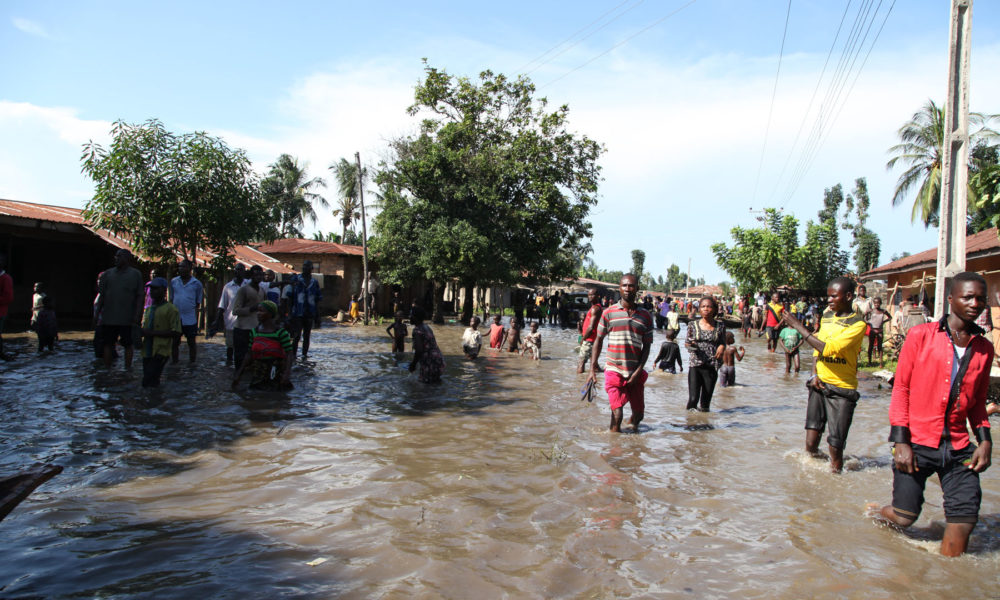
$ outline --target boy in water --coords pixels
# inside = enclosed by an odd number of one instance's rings
[[[538,322],[533,322],[530,326],[530,333],[525,334],[523,348],[521,352],[522,357],[526,352],[530,352],[534,360],[540,360],[541,340],[541,335],[538,331]]]
[[[36,333],[38,344],[38,353],[40,354],[46,349],[50,352],[54,350],[54,343],[58,338],[58,327],[51,297],[43,295],[41,302],[41,308],[33,320],[32,327]]]
[[[679,346],[676,341],[677,331],[668,327],[665,331],[666,341],[663,342],[657,355],[654,360],[654,365],[664,371],[675,375],[678,371],[683,372],[682,360],[680,353]]]
[[[728,387],[735,384],[735,361],[742,361],[745,354],[745,350],[743,346],[736,347],[733,332],[726,332],[726,345],[723,354],[723,364],[720,366],[719,373],[720,382],[722,387]]]
[[[143,370],[142,387],[154,387],[159,386],[162,372],[172,354],[173,341],[180,336],[182,331],[179,312],[176,306],[166,301],[168,283],[166,279],[158,277],[151,280],[148,288],[153,304],[146,309],[142,321],[143,347],[142,354]]]
[[[883,342],[883,329],[886,323],[890,320],[890,316],[885,310],[881,308],[881,299],[877,297],[871,300],[872,306],[871,310],[865,316],[866,322],[870,329],[869,335],[868,360],[870,365],[872,362],[873,350],[875,350],[878,356],[879,362],[884,365],[882,344]]]
[[[510,327],[507,333],[508,352],[514,353],[518,351],[521,345],[521,326],[516,317],[512,318]]]
[[[463,351],[466,357],[470,360],[474,360],[477,358],[482,346],[482,338],[481,334],[478,330],[481,320],[477,317],[473,317],[468,327],[463,334]],[[533,325],[537,328],[537,324]]]
[[[493,321],[490,327],[490,348],[497,350],[501,349],[506,337],[506,330],[501,323],[501,317],[499,314],[494,316]]]
[[[799,348],[804,341],[804,337],[792,327],[784,327],[779,333],[779,342],[785,354],[786,364],[786,373],[790,373],[793,362],[796,374],[800,371],[800,361]]]
[[[402,311],[395,312],[395,321],[386,328],[387,333],[393,340],[392,353],[404,352],[404,341],[407,334],[407,328],[403,321],[404,315]]]

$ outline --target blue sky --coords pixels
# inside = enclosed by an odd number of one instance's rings
[[[625,0],[558,2],[305,2],[281,4],[257,2],[7,2],[0,9],[0,197],[82,207],[93,189],[79,169],[80,146],[90,139],[105,143],[111,121],[158,118],[174,131],[205,130],[247,150],[261,172],[283,151],[308,162],[311,175],[326,176],[329,164],[358,150],[369,165],[385,156],[386,139],[413,131],[414,121],[404,113],[421,73],[421,57],[456,74],[473,75],[486,68],[509,74],[527,71],[552,104],[568,103],[572,128],[606,145],[600,203],[592,213],[594,260],[605,269],[627,269],[633,247],[647,252],[647,270],[660,275],[672,261],[713,282],[726,279],[708,249],[713,242],[728,241],[731,226],[754,224],[751,207],[782,206],[803,221],[815,217],[825,188],[840,182],[850,190],[856,177],[867,177],[872,201],[871,224],[883,240],[883,261],[903,250],[915,252],[937,245],[937,231],[910,224],[908,205],[892,209],[889,202],[898,172],[885,171],[886,151],[895,141],[895,132],[929,97],[941,101],[945,92],[949,1],[941,0],[793,1],[777,87],[775,77],[788,3],[782,0]],[[1000,114],[1000,3],[982,0],[974,5],[971,108]],[[875,23],[840,95],[823,100],[857,11],[866,6]],[[799,161],[822,104],[828,114],[822,142],[806,164]],[[846,20],[822,81],[820,75],[845,8]],[[862,70],[860,65],[887,13],[888,18]],[[318,229],[339,230],[332,217],[323,214]]]

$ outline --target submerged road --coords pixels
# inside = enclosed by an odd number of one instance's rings
[[[982,518],[972,537],[970,555],[952,560],[935,555],[944,521],[937,479],[929,481],[924,514],[907,536],[876,526],[865,514],[865,503],[889,501],[891,484],[887,413],[890,392],[873,379],[863,380],[844,475],[832,475],[825,463],[802,455],[808,359],[801,374],[785,375],[782,355],[767,354],[763,340],[750,340],[733,389],[717,389],[711,414],[686,413],[686,375],[651,375],[641,435],[607,433],[608,406],[602,389],[592,405],[578,400],[583,378],[575,373],[575,332],[543,328],[543,361],[486,351],[476,363],[461,360],[460,325],[432,326],[449,363],[442,385],[424,386],[392,354],[383,327],[328,327],[315,332],[311,357],[292,371],[296,389],[288,395],[230,391],[221,345],[205,344],[198,366],[169,366],[161,390],[140,390],[140,369],[104,371],[95,364],[86,341],[64,341],[55,355],[36,359],[25,346],[17,361],[0,365],[0,473],[8,474],[40,460],[65,467],[0,523],[0,597],[259,598],[635,598],[994,597],[1000,570],[1000,466],[984,473]]]

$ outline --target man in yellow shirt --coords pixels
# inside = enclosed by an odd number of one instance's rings
[[[795,317],[788,312],[783,315],[782,322],[805,336],[805,342],[814,348],[815,363],[813,376],[807,384],[809,395],[806,422],[806,451],[814,456],[819,456],[818,448],[821,435],[829,423],[829,433],[827,440],[832,471],[838,473],[842,470],[844,448],[858,398],[857,385],[857,359],[864,337],[866,326],[864,317],[852,307],[856,282],[846,277],[839,277],[830,281],[827,291],[828,305],[821,318],[819,329],[814,335]]]

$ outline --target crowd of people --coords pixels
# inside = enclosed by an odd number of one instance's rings
[[[747,355],[722,318],[732,313],[739,319],[744,339],[767,335],[767,352],[784,352],[786,373],[801,370],[800,348],[812,348],[815,361],[806,386],[805,451],[828,459],[834,473],[843,470],[846,444],[859,397],[857,372],[864,339],[869,339],[868,358],[883,359],[882,339],[891,319],[878,298],[868,298],[866,288],[843,276],[830,281],[822,311],[816,298],[782,298],[781,294],[745,296],[725,303],[708,294],[694,301],[638,297],[638,279],[630,274],[621,278],[617,303],[590,288],[580,324],[578,373],[587,373],[585,394],[589,399],[601,373],[610,408],[610,432],[622,432],[625,404],[631,408],[627,426],[637,433],[645,416],[644,388],[649,375],[646,368],[656,330],[664,330],[664,337],[652,367],[670,375],[685,370],[678,341],[681,314],[687,313],[688,410],[709,412],[716,384],[735,385],[735,365]],[[948,285],[948,314],[933,322],[912,298],[900,305],[895,326],[908,331],[899,354],[888,417],[893,453],[892,503],[877,509],[877,517],[899,527],[909,527],[920,514],[927,478],[937,473],[943,490],[946,526],[940,552],[953,556],[965,552],[982,500],[978,475],[991,465],[990,415],[1000,411],[986,400],[995,352],[983,326],[990,327],[985,279],[976,273],[960,273]],[[233,367],[232,388],[249,372],[251,389],[291,390],[291,367],[298,353],[308,356],[312,329],[320,326],[321,289],[307,260],[299,274],[277,281],[273,272],[237,265],[220,294],[216,319],[208,327],[207,335],[225,334],[227,364]],[[94,307],[95,353],[110,368],[121,345],[125,367],[130,367],[136,345],[141,350],[143,386],[158,386],[167,363],[179,361],[181,341],[186,342],[189,362],[198,360],[197,339],[205,291],[187,259],[177,264],[177,275],[168,281],[155,269],[148,283],[131,263],[130,251],[122,249],[115,254],[115,266],[100,274]],[[558,293],[534,302],[525,333],[520,318],[505,326],[500,315],[494,316],[485,340],[476,316],[462,335],[462,350],[468,361],[477,359],[485,342],[491,348],[541,359],[540,323],[567,324],[566,303]],[[416,302],[410,307],[408,330],[398,293],[393,298],[395,321],[386,328],[394,352],[404,352],[406,335],[411,335],[413,355],[408,367],[426,384],[441,381],[446,362],[423,310]],[[52,302],[42,282],[35,284],[31,325],[38,337],[39,352],[51,351],[59,331]],[[12,283],[0,255],[0,333],[12,295]],[[820,454],[820,439],[826,431],[827,455]]]

